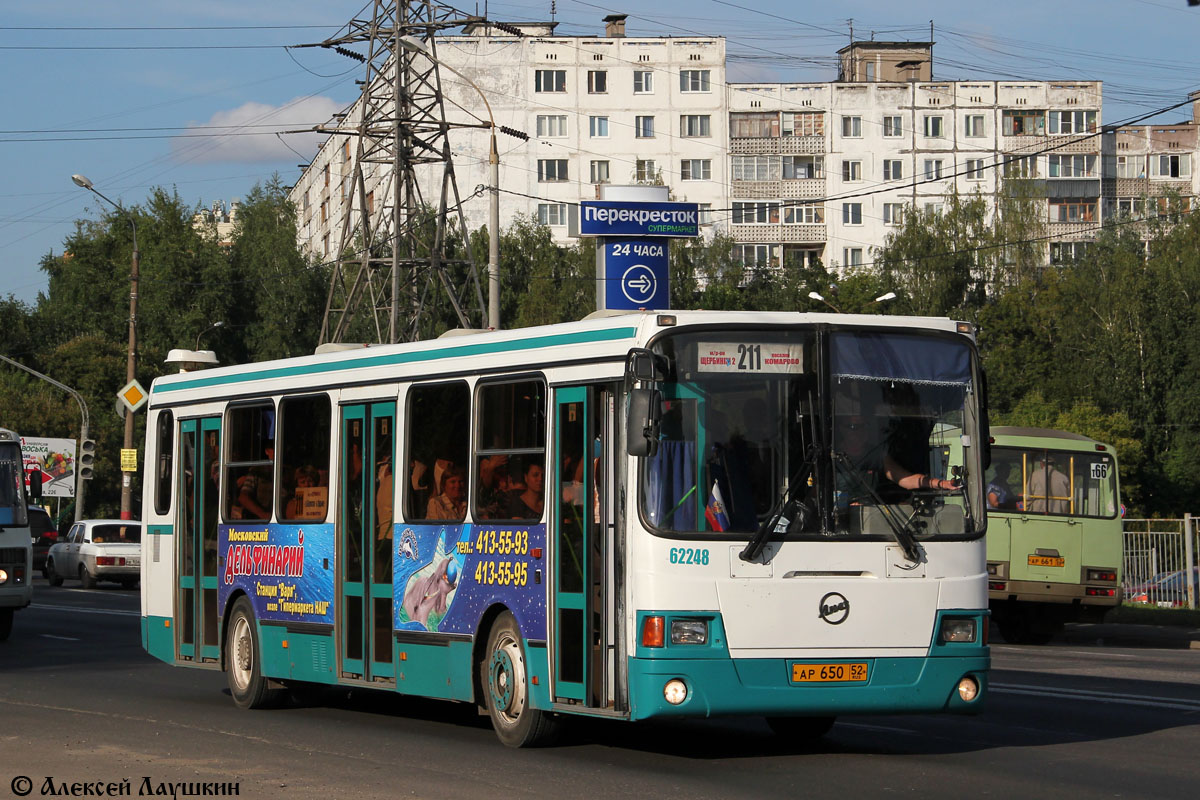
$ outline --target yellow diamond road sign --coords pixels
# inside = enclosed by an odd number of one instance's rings
[[[147,401],[147,393],[135,378],[117,393],[118,398],[125,407],[131,412],[135,412]]]

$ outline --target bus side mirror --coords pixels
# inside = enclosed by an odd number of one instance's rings
[[[32,472],[28,473],[29,485],[29,495],[32,500],[36,501],[40,500],[42,496],[43,476],[40,469],[37,469]]]
[[[626,448],[629,455],[640,457],[656,455],[658,447],[658,435],[662,402],[661,393],[654,389],[639,388],[631,390],[629,394],[626,436]]]
[[[630,349],[627,359],[626,368],[627,377],[640,382],[645,382],[665,380],[666,367],[661,356],[657,356],[649,350],[641,348]]]

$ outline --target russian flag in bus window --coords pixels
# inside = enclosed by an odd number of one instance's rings
[[[705,517],[713,531],[726,531],[729,527],[729,520],[726,513],[724,500],[718,482],[714,480],[705,511]]]

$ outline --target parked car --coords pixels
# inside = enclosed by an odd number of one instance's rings
[[[1138,587],[1124,596],[1128,602],[1153,604],[1162,607],[1182,607],[1187,605],[1187,585],[1185,581],[1185,570],[1177,570],[1155,576],[1151,581]],[[1200,603],[1200,566],[1192,569],[1191,581],[1194,587],[1195,597]]]
[[[46,567],[51,586],[61,586],[65,578],[79,578],[84,588],[94,588],[100,580],[119,582],[127,588],[135,587],[140,577],[141,540],[143,527],[141,523],[125,520],[85,520],[74,524],[64,541],[59,541],[50,548]]]
[[[30,527],[33,553],[33,570],[42,572],[43,576],[48,577],[46,567],[47,555],[52,545],[58,541],[58,532],[47,512],[39,506],[28,506],[27,510]]]

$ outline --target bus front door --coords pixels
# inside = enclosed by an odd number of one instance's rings
[[[220,425],[219,416],[180,421],[182,501],[179,506],[177,554],[179,579],[175,618],[177,656],[179,660],[196,662],[207,661],[214,662],[219,659],[219,614],[217,606],[218,580],[218,532]]]
[[[343,677],[391,683],[394,679],[392,636],[392,540],[393,518],[392,512],[395,402],[343,406],[338,514],[340,591],[341,673]]]
[[[622,712],[623,676],[618,675],[620,636],[618,611],[620,572],[613,555],[619,552],[612,496],[616,447],[614,416],[616,386],[578,386],[555,390],[555,461],[551,486],[554,593],[552,637],[553,698],[558,703]]]

